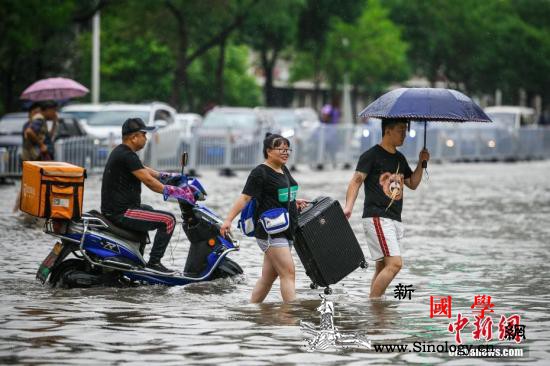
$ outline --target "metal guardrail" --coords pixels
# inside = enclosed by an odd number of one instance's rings
[[[0,148],[0,178],[6,178],[19,177],[21,174],[21,168],[20,149],[17,145],[12,147],[4,147]]]
[[[530,127],[517,130],[502,129],[491,126],[465,128],[457,124],[434,124],[429,125],[427,133],[427,145],[433,161],[496,161],[546,159],[550,158],[550,128],[540,127]],[[144,151],[140,154],[146,165],[161,170],[179,170],[181,152],[185,151],[189,152],[189,168],[197,171],[203,169],[251,169],[263,160],[262,147],[264,132],[258,134],[258,140],[245,140],[228,133],[220,137],[199,136],[181,140],[178,146],[173,146],[174,155],[160,157],[159,147],[154,138],[150,139]],[[314,168],[325,168],[330,169],[337,166],[354,167],[361,153],[378,143],[381,139],[380,126],[362,126],[322,125],[315,129],[296,131],[294,136],[290,138],[293,151],[289,165],[308,165]],[[56,160],[69,162],[86,168],[89,173],[101,173],[111,150],[114,146],[113,141],[96,139],[88,137],[76,137],[60,140],[55,143]],[[0,148],[0,178],[21,176],[20,147]],[[400,150],[409,161],[416,161],[423,146],[423,127],[411,130]]]
[[[63,161],[86,168],[88,173],[102,173],[110,152],[114,146],[109,140],[102,140],[84,136],[82,137],[73,137],[60,140],[55,143],[55,158],[59,161]]]

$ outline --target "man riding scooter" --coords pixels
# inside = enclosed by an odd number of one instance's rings
[[[147,127],[141,118],[130,118],[125,121],[122,127],[122,143],[113,149],[109,156],[103,175],[101,194],[101,212],[110,220],[118,226],[129,230],[145,232],[152,230],[157,230],[146,268],[163,274],[175,272],[162,265],[161,261],[176,225],[176,218],[172,213],[155,209],[150,206],[141,204],[141,182],[153,191],[164,194],[165,201],[169,196],[177,198],[192,199],[194,192],[186,187],[182,188],[166,184],[169,180],[178,179],[181,175],[173,173],[159,172],[143,165],[136,153],[144,147],[147,140],[146,133],[155,129],[155,127]]]

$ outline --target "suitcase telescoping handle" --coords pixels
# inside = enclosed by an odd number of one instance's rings
[[[312,208],[314,207],[315,203],[317,203],[317,200],[314,200],[310,201],[306,201],[307,205],[308,204],[305,208],[300,211],[300,214],[303,214],[308,211]]]

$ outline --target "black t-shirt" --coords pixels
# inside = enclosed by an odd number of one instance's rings
[[[356,171],[365,173],[367,176],[364,182],[365,198],[363,214],[363,218],[368,217],[383,217],[392,219],[397,221],[401,221],[401,216],[403,200],[403,195],[404,179],[408,178],[412,175],[412,171],[407,162],[405,157],[398,151],[395,153],[388,152],[379,145],[375,145],[360,156],[357,166]]]
[[[120,144],[112,150],[110,154],[104,170],[102,183],[101,196],[101,213],[113,215],[122,213],[130,208],[140,208],[141,181],[131,173],[144,167],[137,154],[124,144]]]
[[[284,174],[279,173],[263,163],[252,170],[243,189],[242,193],[257,199],[257,206],[255,212],[254,219],[256,223],[255,237],[261,239],[267,239],[267,234],[260,223],[258,221],[261,214],[266,211],[273,208],[289,208],[290,227],[287,231],[277,234],[271,236],[273,237],[286,237],[290,240],[293,240],[294,233],[296,226],[298,213],[295,201],[298,189],[298,184],[292,177],[288,169],[283,167]],[[288,188],[290,182],[291,203],[288,205]]]

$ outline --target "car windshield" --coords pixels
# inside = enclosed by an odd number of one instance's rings
[[[11,117],[6,117],[0,120],[0,134],[4,135],[11,134],[18,134],[22,133],[23,126],[27,122],[27,118]]]
[[[122,126],[126,119],[131,118],[139,118],[143,119],[146,123],[149,119],[149,111],[132,111],[122,110],[118,111],[110,110],[108,111],[98,111],[90,114],[86,121],[88,125],[93,126]]]
[[[517,127],[516,126],[516,114],[512,113],[487,113],[488,116],[497,124],[502,127],[511,128]]]
[[[201,127],[210,128],[228,128],[228,127],[240,129],[252,129],[258,126],[257,119],[255,114],[251,113],[232,113],[214,112],[210,112],[206,117]]]
[[[89,120],[90,116],[97,112],[93,111],[63,111],[63,113],[73,116],[79,120],[86,122]]]
[[[318,121],[319,119],[317,115],[313,110],[303,109],[304,110],[299,110],[296,112],[301,120],[304,121]]]
[[[299,120],[297,116],[292,112],[274,112],[276,113],[272,113],[273,120],[275,121],[276,125],[278,125],[284,127],[294,128],[298,126],[299,124]]]

